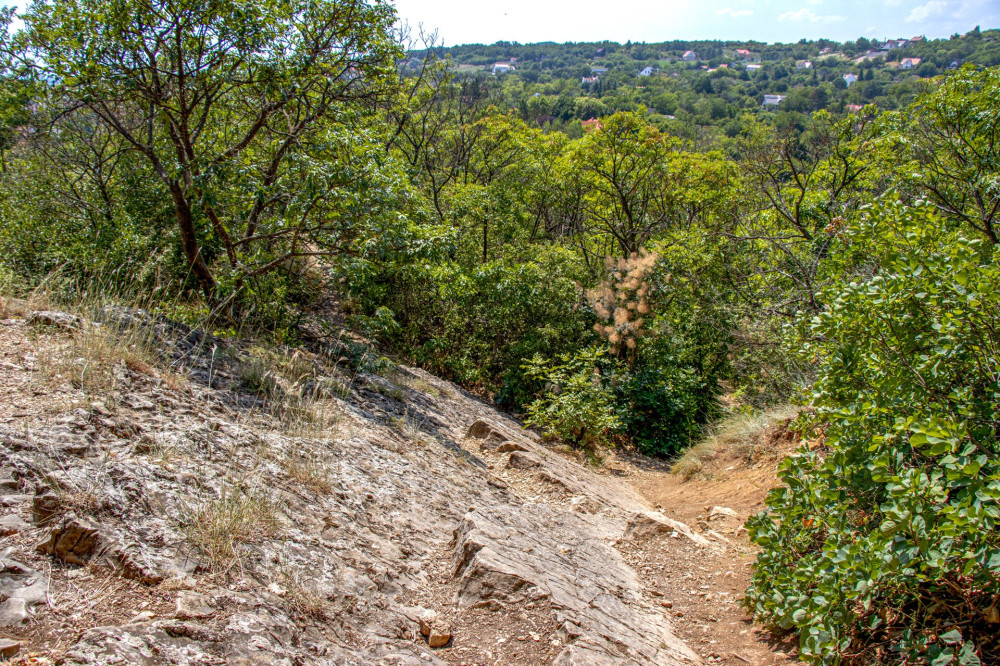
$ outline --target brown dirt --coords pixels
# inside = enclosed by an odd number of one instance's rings
[[[709,663],[762,666],[796,663],[797,641],[794,637],[775,635],[753,622],[739,603],[749,583],[754,554],[743,525],[746,520],[763,509],[767,491],[777,485],[776,466],[794,448],[795,440],[784,425],[775,425],[760,434],[755,458],[749,461],[723,449],[707,462],[699,475],[689,480],[670,472],[670,466],[642,456],[620,454],[606,463],[610,473],[623,476],[653,505],[669,517],[691,526],[717,546],[712,550],[697,547],[688,540],[667,535],[624,542],[618,546],[626,560],[646,582],[651,600],[669,609],[675,619],[675,632]],[[713,507],[724,507],[735,511],[737,516],[711,515]]]

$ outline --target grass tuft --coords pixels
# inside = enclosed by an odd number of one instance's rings
[[[288,451],[281,461],[282,469],[289,479],[305,487],[322,494],[329,494],[333,490],[329,478],[329,469],[318,456],[303,449]]]
[[[225,486],[220,497],[204,501],[188,510],[182,525],[183,530],[188,540],[204,554],[216,571],[227,571],[239,562],[243,545],[274,534],[277,528],[277,506],[259,486]]]
[[[754,414],[736,413],[723,419],[715,425],[707,436],[683,453],[671,468],[671,472],[688,480],[701,473],[707,462],[724,453],[748,461],[752,460],[760,450],[760,437],[765,430],[777,421],[796,418],[801,408],[790,405],[784,405],[767,411]]]

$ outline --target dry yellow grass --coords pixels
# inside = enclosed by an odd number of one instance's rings
[[[286,476],[293,482],[322,494],[327,494],[331,492],[332,488],[329,478],[329,470],[320,457],[314,453],[301,448],[287,451],[281,462],[282,468]]]
[[[240,561],[242,545],[273,534],[277,527],[277,506],[260,486],[256,485],[225,486],[220,497],[206,500],[189,509],[182,526],[188,540],[202,552],[216,571],[227,571]]]
[[[687,479],[693,478],[702,470],[706,462],[724,452],[737,458],[750,459],[756,451],[760,435],[768,427],[778,421],[795,418],[802,408],[790,405],[784,405],[756,414],[734,414],[724,419],[713,428],[711,433],[696,444],[682,453],[671,469],[672,473],[680,475]]]
[[[316,620],[324,620],[329,619],[329,603],[311,584],[303,580],[302,576],[284,569],[281,573],[280,585],[285,591],[284,598],[286,606],[296,614],[309,617]]]

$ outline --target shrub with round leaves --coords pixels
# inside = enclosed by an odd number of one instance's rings
[[[825,311],[799,321],[788,344],[818,366],[819,376],[812,388],[813,427],[825,433],[825,446],[811,451],[805,448],[780,464],[782,486],[768,496],[768,510],[748,521],[751,540],[761,548],[745,603],[760,621],[799,632],[801,657],[812,663],[980,664],[1000,662],[1000,287],[1000,266],[982,242],[956,235],[929,206],[888,203],[871,208],[850,233],[848,247],[869,256],[877,267],[868,278],[842,282],[824,293]]]

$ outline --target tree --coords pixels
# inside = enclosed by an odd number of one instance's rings
[[[856,122],[834,121],[826,111],[815,113],[806,132],[784,132],[747,119],[745,131],[738,144],[747,200],[751,207],[734,207],[725,233],[740,243],[769,246],[757,267],[747,267],[755,276],[768,275],[762,282],[748,274],[734,279],[747,284],[746,295],[758,289],[769,290],[778,283],[779,300],[757,305],[788,316],[801,306],[817,312],[822,307],[818,299],[820,264],[845,217],[859,206],[865,176],[869,168],[864,140],[871,132],[867,116]]]
[[[603,121],[603,127],[583,138],[577,146],[572,161],[585,193],[583,202],[588,216],[616,245],[615,253],[625,257],[637,252],[656,231],[665,227],[670,220],[669,156],[672,141],[633,113],[619,113]]]
[[[346,121],[350,111],[375,98],[397,52],[390,35],[394,12],[383,0],[267,0],[250,4],[218,0],[120,0],[113,2],[40,0],[25,13],[23,26],[6,49],[20,75],[49,84],[47,103],[60,106],[64,114],[86,111],[124,140],[130,150],[144,156],[170,195],[185,256],[207,300],[217,302],[218,280],[205,255],[207,244],[218,243],[228,260],[237,293],[244,278],[263,274],[294,258],[336,251],[329,235],[344,212],[336,210],[336,191],[356,180],[312,168],[321,156],[329,164],[336,141],[328,132],[335,120]]]
[[[932,200],[942,213],[971,227],[994,244],[1000,243],[1000,122],[1000,71],[995,68],[977,72],[969,65],[945,80],[939,89],[923,96],[914,105],[911,122],[905,124],[896,135],[899,143],[910,148],[915,168],[906,170],[910,187]]]

